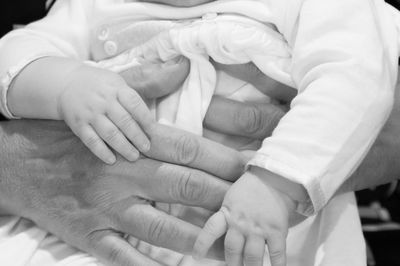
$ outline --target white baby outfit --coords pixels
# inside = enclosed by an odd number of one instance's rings
[[[281,121],[271,137],[264,140],[263,144],[249,164],[265,168],[305,187],[310,200],[298,204],[298,211],[306,215],[316,214],[290,230],[287,245],[288,265],[365,265],[365,250],[354,195],[350,193],[331,198],[336,190],[357,167],[374,141],[390,112],[397,75],[397,62],[399,47],[399,14],[380,0],[225,0],[190,8],[181,8],[119,0],[60,0],[46,18],[23,29],[10,33],[0,41],[1,108],[3,113],[12,117],[7,108],[7,90],[13,79],[29,62],[44,56],[66,56],[80,60],[103,61],[99,63],[88,63],[118,72],[139,63],[142,57],[165,61],[181,54],[191,59],[191,71],[181,90],[153,105],[159,121],[202,135],[202,121],[213,93],[240,100],[263,101],[269,100],[249,84],[215,71],[208,59],[208,55],[218,62],[229,64],[253,62],[267,75],[298,90],[298,95],[292,102],[290,111]],[[25,242],[30,244],[19,257],[22,265],[87,265],[88,261],[97,262],[90,256],[77,252],[31,224],[13,217],[4,217],[0,229],[0,245],[10,256],[0,255],[0,264],[5,265],[12,260],[16,249]],[[221,265],[221,262],[209,261],[195,262],[191,258],[140,242],[137,246],[139,250],[168,265]],[[185,212],[184,208],[176,208],[175,212]]]

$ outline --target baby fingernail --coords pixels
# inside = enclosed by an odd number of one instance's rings
[[[143,143],[141,148],[143,152],[148,152],[150,149],[150,145],[151,147],[150,142],[147,141]]]

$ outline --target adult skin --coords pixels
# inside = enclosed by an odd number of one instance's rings
[[[91,154],[63,123],[25,120],[0,123],[0,132],[3,151],[0,160],[0,203],[3,213],[16,215],[33,220],[39,226],[53,233],[68,243],[81,249],[112,265],[161,265],[136,251],[121,234],[126,233],[151,243],[185,253],[189,253],[200,228],[184,221],[161,212],[151,206],[152,201],[200,206],[210,210],[217,210],[230,184],[218,178],[234,181],[240,174],[245,161],[239,153],[217,144],[178,130],[159,125],[154,128],[151,138],[155,144],[150,152],[135,163],[129,163],[118,157],[118,163],[111,166],[103,164]],[[205,120],[205,126],[221,132],[259,139],[268,136],[284,113],[283,106],[239,103],[220,98],[214,98]],[[351,191],[394,180],[400,172],[399,165],[395,162],[400,150],[400,101],[397,100],[394,110],[381,134],[362,165],[341,190]],[[222,255],[222,246],[216,246],[213,255],[218,257]]]
[[[246,162],[244,157],[237,151],[189,133],[155,123],[148,131],[152,143],[151,150],[134,163],[129,163],[121,158],[111,167],[100,162],[62,122],[50,122],[35,120],[22,120],[1,123],[0,128],[2,150],[0,176],[0,208],[4,214],[11,214],[27,218],[33,221],[39,226],[56,235],[66,242],[103,260],[108,264],[123,265],[160,265],[136,251],[122,235],[127,234],[155,245],[165,247],[183,253],[190,253],[200,227],[176,217],[171,216],[153,207],[159,203],[178,203],[190,206],[199,206],[214,212],[219,208],[230,183],[240,176]],[[185,78],[189,69],[189,63],[184,60],[179,64],[162,67],[150,64],[143,68],[132,68],[128,73],[124,73],[125,82],[138,91],[144,99],[149,99],[161,97],[178,88]],[[41,64],[40,60],[36,60],[25,68],[14,82],[15,86],[23,84],[27,73],[36,68],[35,64]],[[222,244],[215,248],[214,256],[222,258]],[[139,99],[132,99],[132,109],[139,103]],[[172,80],[163,78],[171,76],[177,77]],[[115,74],[115,79],[122,78]]]

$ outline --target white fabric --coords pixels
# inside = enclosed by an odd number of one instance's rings
[[[21,30],[13,32],[0,41],[0,75],[5,75],[13,66],[17,66],[28,58],[45,53],[76,58],[82,60],[98,60],[118,54],[179,23],[181,27],[169,31],[171,39],[163,33],[154,46],[145,52],[164,59],[181,53],[191,58],[192,71],[183,89],[170,99],[179,100],[179,108],[190,111],[194,105],[196,109],[194,120],[187,121],[186,114],[176,110],[176,121],[186,129],[201,133],[201,121],[217,81],[216,74],[204,55],[194,52],[204,50],[202,46],[196,47],[198,39],[219,62],[234,63],[253,61],[266,73],[287,84],[295,85],[300,93],[293,102],[290,111],[281,122],[271,138],[266,139],[251,164],[268,169],[305,186],[311,200],[300,206],[305,213],[313,213],[326,206],[318,215],[291,229],[288,241],[289,265],[365,265],[364,248],[353,194],[339,196],[326,205],[337,188],[349,175],[361,160],[382,126],[390,110],[397,69],[398,45],[398,33],[394,23],[397,13],[387,7],[382,1],[348,0],[333,1],[311,0],[252,0],[230,0],[214,2],[206,5],[184,9],[118,0],[62,0],[57,3],[48,17]],[[145,30],[151,34],[131,39],[121,28],[135,32],[135,21],[143,21],[149,25],[156,25]],[[200,22],[191,20],[212,12],[223,13],[233,13],[255,19],[251,20],[236,16],[229,22],[226,15],[215,18],[209,16]],[[253,35],[236,36],[228,30],[223,37],[219,30],[221,24],[224,31],[230,27],[244,34],[250,30]],[[12,232],[5,230],[5,245],[16,248]],[[209,38],[208,31],[201,31],[200,23],[203,28],[212,29],[222,38]],[[33,258],[43,250],[31,246],[27,255]],[[178,265],[196,265],[191,259],[185,257]],[[168,252],[161,251],[151,255],[156,257],[162,253],[169,258],[176,256]],[[30,234],[28,238],[41,244],[43,239]],[[160,23],[156,19],[178,19],[181,21]],[[24,234],[36,229],[31,225],[21,229]],[[248,44],[256,44],[243,53],[238,53]],[[6,97],[8,86],[3,84],[1,94]],[[11,261],[0,256],[0,263],[6,265]],[[271,25],[281,32],[281,36],[270,30]],[[226,45],[239,50],[225,52]],[[184,26],[189,24],[199,31],[191,31]],[[51,253],[51,246],[43,252]],[[173,121],[169,115],[164,121]],[[234,82],[239,88],[244,84]],[[198,33],[198,36],[191,36],[191,32]],[[163,117],[168,112],[161,112]],[[6,109],[5,100],[2,107]]]
[[[119,33],[117,28],[132,21],[141,20],[171,19],[190,20],[208,13],[234,13],[253,18],[263,23],[272,23],[282,35],[293,53],[289,71],[299,94],[292,103],[291,110],[281,121],[271,137],[265,140],[262,147],[250,164],[265,168],[305,187],[310,199],[299,206],[299,210],[306,214],[315,213],[323,207],[336,190],[358,165],[373,142],[389,113],[397,74],[398,42],[396,23],[399,15],[380,0],[342,0],[338,1],[302,0],[291,1],[255,0],[225,0],[191,8],[179,8],[117,0],[93,0],[77,2],[73,0],[62,0],[57,3],[48,18],[6,36],[0,44],[0,76],[6,75],[11,67],[17,66],[28,57],[45,53],[82,59],[100,59],[117,54],[131,47],[134,42]],[[6,96],[8,85],[0,86],[1,95]],[[6,101],[2,99],[4,111]]]

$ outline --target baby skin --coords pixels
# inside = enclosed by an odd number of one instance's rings
[[[34,61],[21,72],[14,85],[9,92],[9,104],[11,112],[18,117],[27,118],[63,120],[82,141],[93,154],[106,163],[111,164],[116,163],[116,156],[113,151],[119,154],[129,161],[136,161],[139,157],[139,152],[146,153],[150,148],[149,132],[156,121],[143,99],[150,99],[163,96],[178,88],[185,78],[188,71],[188,61],[168,61],[162,64],[145,61],[140,65],[118,74],[110,71],[90,66],[69,58],[46,57]],[[159,92],[149,95],[148,91]],[[168,78],[173,74],[177,79]]]
[[[271,263],[272,266],[282,266],[286,265],[286,239],[291,217],[295,212],[296,205],[294,200],[275,186],[268,182],[268,175],[272,176],[272,180],[278,176],[266,170],[255,167],[253,167],[239,178],[228,191],[224,199],[221,209],[209,218],[199,235],[195,243],[193,255],[194,259],[200,259],[206,256],[208,250],[217,239],[221,237],[226,233],[225,240],[225,259],[228,266],[262,266],[265,252],[265,244],[267,244]]]

